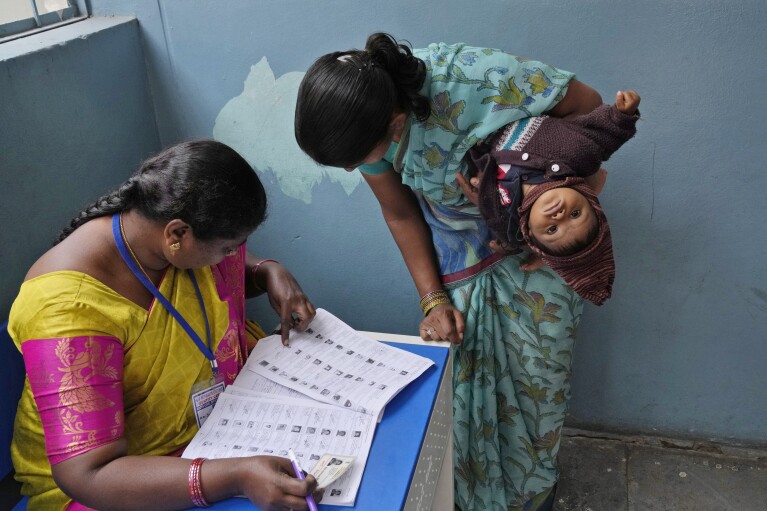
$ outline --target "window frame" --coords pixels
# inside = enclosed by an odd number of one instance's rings
[[[88,18],[88,12],[86,0],[68,0],[69,6],[63,10],[41,14],[37,12],[36,0],[28,0],[33,6],[33,16],[31,17],[0,24],[0,44],[13,40],[83,20]]]

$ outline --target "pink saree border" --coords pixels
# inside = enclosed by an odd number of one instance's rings
[[[245,326],[245,260],[246,248],[243,244],[234,255],[225,257],[223,261],[217,265],[211,267],[219,298],[229,304],[229,325],[215,352],[219,368],[227,386],[232,383],[243,366],[247,356],[247,340]]]

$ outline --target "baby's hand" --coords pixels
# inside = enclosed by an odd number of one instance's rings
[[[615,107],[621,112],[628,115],[634,115],[637,111],[640,101],[640,97],[637,92],[633,90],[627,91],[620,91],[616,94]]]
[[[459,185],[462,189],[466,197],[475,205],[479,205],[479,195],[478,191],[479,183],[481,176],[473,177],[467,182],[465,177],[458,171],[455,175],[457,181]]]

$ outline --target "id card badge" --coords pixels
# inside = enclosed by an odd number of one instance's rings
[[[222,378],[215,378],[211,377],[209,380],[196,383],[192,388],[191,398],[194,414],[198,427],[200,429],[212,411],[220,395],[225,389],[225,384]]]

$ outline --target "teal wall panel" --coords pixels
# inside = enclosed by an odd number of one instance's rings
[[[147,155],[159,149],[159,141],[136,20],[128,18],[104,18],[89,20],[0,45],[0,248],[3,270],[0,276],[0,318],[7,318],[11,303],[29,267],[51,244],[56,235],[82,207],[125,179]]]

